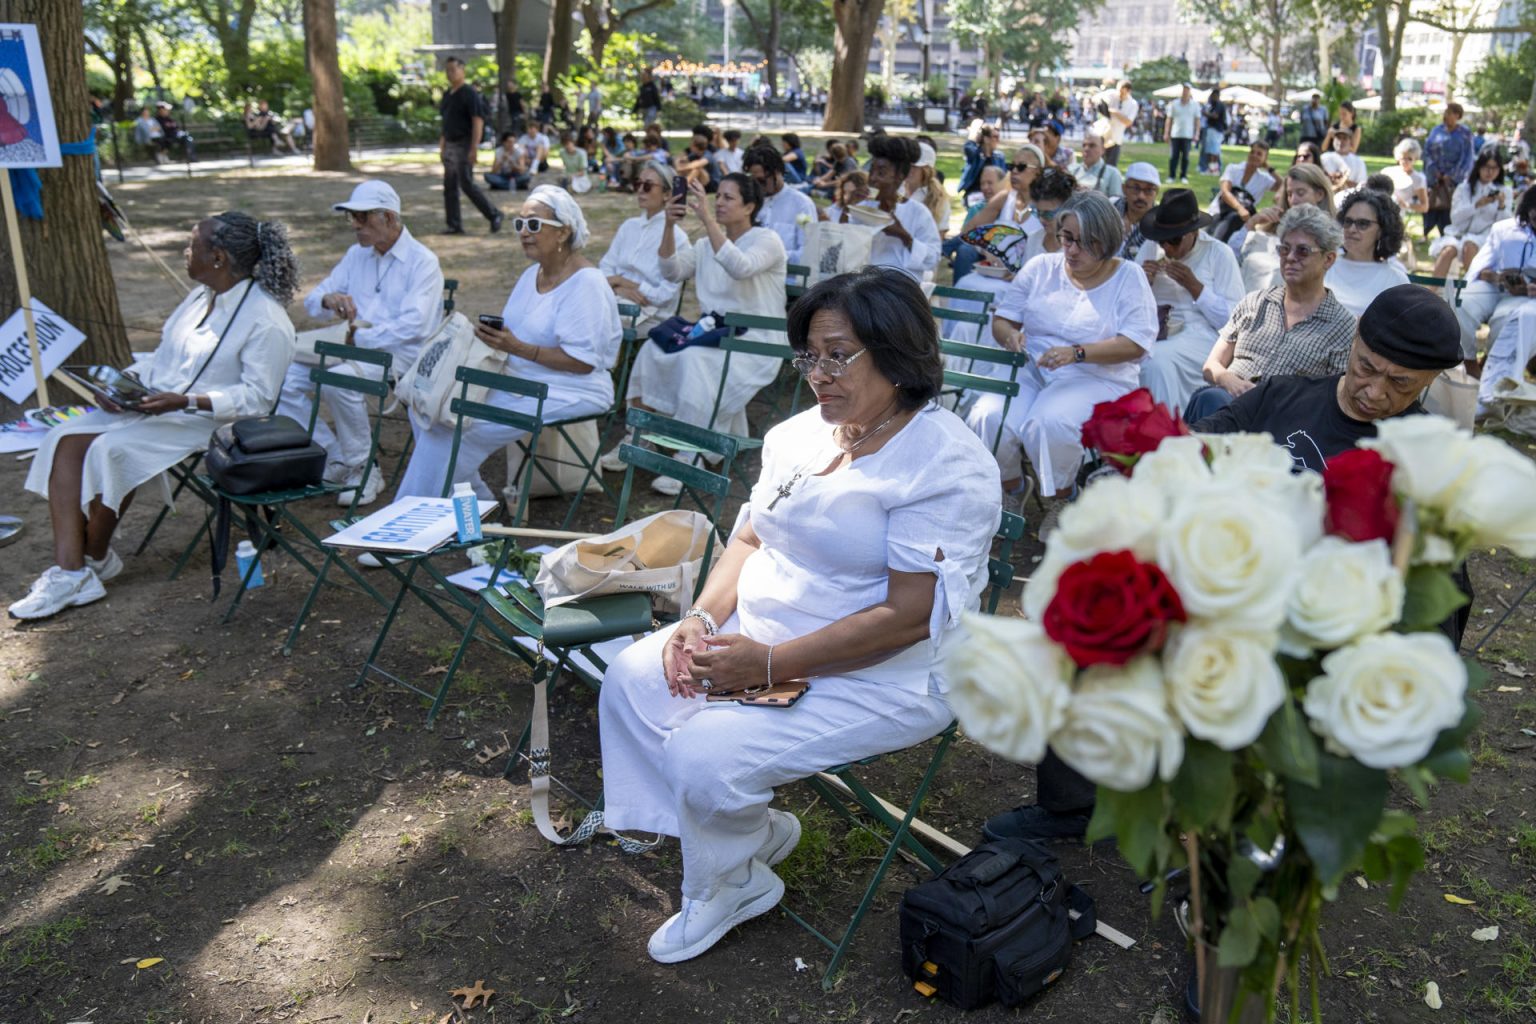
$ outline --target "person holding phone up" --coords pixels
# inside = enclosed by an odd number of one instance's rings
[[[213,430],[224,421],[270,414],[295,348],[295,332],[284,307],[291,301],[298,281],[298,264],[281,223],[256,221],[245,213],[225,212],[197,223],[185,252],[187,274],[197,285],[167,318],[158,348],[129,369],[152,391],[129,412],[102,400],[100,409],[56,426],[43,439],[24,484],[27,490],[47,498],[53,530],[55,562],[8,611],[12,618],[35,621],[104,598],[106,583],[123,571],[123,562],[110,545],[114,530],[139,488],[152,483],[155,496],[169,505],[173,497],[164,471],[207,447]]]
[[[507,354],[505,374],[550,386],[542,408],[545,423],[596,414],[611,406],[614,386],[609,371],[616,361],[622,334],[615,295],[603,273],[582,255],[590,235],[584,215],[575,199],[563,188],[542,184],[533,190],[511,222],[530,265],[518,278],[503,308],[501,325],[483,318],[475,328],[476,336],[489,347]],[[494,496],[479,474],[480,467],[490,455],[526,435],[514,427],[480,421],[465,421],[452,477],[445,489],[444,472],[453,446],[454,426],[437,422],[424,426],[413,416],[414,449],[395,496],[446,496],[452,484],[469,481],[480,499],[489,500]],[[532,398],[494,391],[486,402],[530,415],[537,404]],[[359,564],[376,565],[371,555],[364,553]]]

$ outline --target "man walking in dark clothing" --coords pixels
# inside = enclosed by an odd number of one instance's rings
[[[473,174],[479,142],[484,130],[485,110],[479,94],[465,79],[465,65],[458,57],[449,57],[444,65],[450,86],[439,104],[442,126],[440,138],[440,156],[444,169],[444,197],[447,234],[463,234],[460,198],[461,189],[489,222],[492,234],[500,231],[503,215],[489,201],[474,181]]]

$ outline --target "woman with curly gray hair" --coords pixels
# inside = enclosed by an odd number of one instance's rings
[[[271,413],[295,346],[294,330],[283,306],[293,297],[299,268],[282,224],[256,220],[241,212],[225,212],[197,223],[185,252],[187,274],[198,284],[167,319],[158,349],[128,368],[145,392],[128,407],[99,398],[100,409],[54,428],[43,440],[25,483],[27,489],[48,499],[54,539],[55,562],[8,611],[14,619],[41,619],[106,596],[103,584],[122,571],[123,563],[110,544],[113,532],[138,489],[148,483],[160,501],[171,500],[165,470],[208,445],[210,434],[223,421]]]

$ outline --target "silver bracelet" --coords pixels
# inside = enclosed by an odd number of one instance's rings
[[[767,657],[766,678],[767,686],[770,690],[773,686],[772,667],[772,658],[775,645],[768,645]]]
[[[712,615],[706,610],[700,607],[693,607],[683,615],[683,620],[694,617],[704,623],[707,635],[714,636],[718,634],[718,626]]]

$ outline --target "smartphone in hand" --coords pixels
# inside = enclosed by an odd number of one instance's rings
[[[687,177],[683,175],[676,175],[673,179],[671,191],[672,201],[686,201],[689,190]]]
[[[498,315],[480,314],[478,320],[480,324],[494,330],[500,330],[504,329],[504,318]]]

